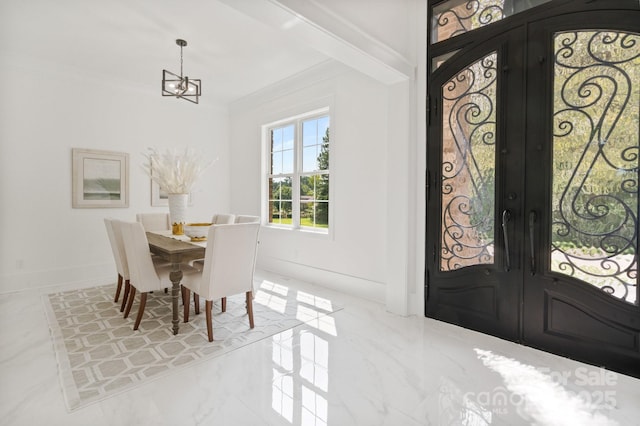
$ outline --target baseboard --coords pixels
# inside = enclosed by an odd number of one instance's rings
[[[262,256],[256,268],[301,280],[306,282],[335,290],[365,299],[385,304],[385,284],[383,283],[349,275],[275,258],[272,257]]]
[[[107,263],[103,264],[98,264],[38,271],[28,271],[20,273],[6,274],[0,275],[0,294],[17,292],[73,283],[94,283],[94,285],[112,283],[117,282],[117,272],[113,263]]]
[[[385,284],[362,278],[288,261],[263,256],[256,267],[263,270],[298,279],[327,288],[380,303],[385,304]],[[117,274],[113,263],[99,264],[65,268],[0,275],[0,294],[10,293],[76,283],[85,283],[95,285],[115,283],[117,278]]]
[[[424,307],[424,302],[421,295],[414,293],[409,299],[409,315],[414,315],[418,316],[423,317],[425,316]]]

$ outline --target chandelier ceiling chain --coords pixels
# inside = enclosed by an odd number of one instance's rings
[[[162,96],[168,96],[185,99],[190,102],[198,104],[201,93],[201,79],[191,79],[183,74],[183,47],[187,46],[187,42],[182,39],[177,39],[176,43],[180,48],[180,76],[166,70],[163,70],[162,90]]]
[[[182,79],[183,75],[183,47],[187,45],[186,41],[179,39],[175,41],[180,47],[180,76]]]

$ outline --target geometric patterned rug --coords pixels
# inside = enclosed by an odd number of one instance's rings
[[[214,341],[208,342],[203,300],[199,316],[191,305],[189,323],[182,322],[182,305],[178,335],[172,335],[171,295],[162,291],[149,294],[143,318],[137,332],[133,327],[139,304],[139,294],[137,294],[129,318],[125,319],[119,308],[121,303],[114,303],[115,284],[61,292],[44,295],[43,300],[58,364],[61,384],[68,410],[73,411],[194,363],[218,356],[307,322],[322,321],[322,317],[340,310],[328,300],[264,280],[254,297],[254,329],[250,329],[246,310],[244,294],[228,297],[226,314],[221,312],[219,300],[215,302],[212,310]]]

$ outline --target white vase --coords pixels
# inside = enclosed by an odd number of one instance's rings
[[[172,225],[172,233],[178,235],[183,235],[184,224],[186,223],[186,214],[189,194],[168,194],[168,200],[170,216],[170,222]]]

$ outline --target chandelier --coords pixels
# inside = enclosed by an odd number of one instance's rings
[[[180,48],[180,75],[175,74],[167,70],[163,70],[162,89],[162,96],[170,96],[184,99],[190,102],[198,104],[201,93],[201,79],[191,79],[187,76],[183,76],[183,47],[187,46],[187,41],[177,38],[176,43]]]

